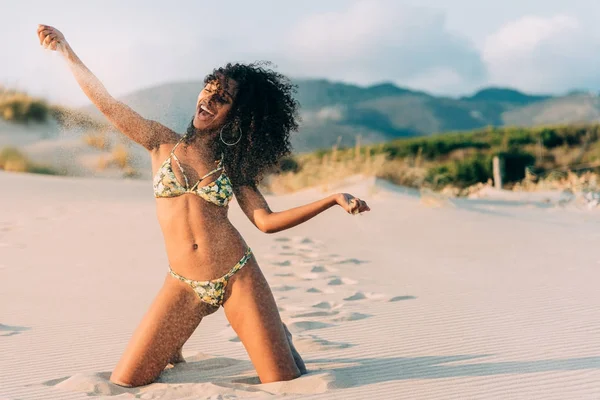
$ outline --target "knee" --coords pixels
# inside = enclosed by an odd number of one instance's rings
[[[146,382],[139,380],[128,378],[124,376],[120,376],[120,375],[113,372],[109,378],[110,382],[116,385],[127,388],[133,388],[146,385],[153,382]]]
[[[288,381],[293,380],[301,376],[301,371],[297,368],[293,369],[295,370],[285,372],[281,371],[268,375],[264,377],[260,377],[261,383],[270,383],[275,382]]]

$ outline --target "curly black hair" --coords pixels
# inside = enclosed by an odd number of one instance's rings
[[[235,187],[244,185],[257,186],[265,172],[276,166],[281,158],[291,153],[290,134],[298,129],[298,104],[293,95],[296,91],[296,87],[288,78],[268,67],[272,64],[265,62],[259,62],[250,64],[230,63],[223,67],[214,69],[205,79],[204,83],[217,82],[226,90],[230,79],[237,83],[237,92],[227,119],[225,141],[234,143],[238,138],[241,131],[241,139],[234,145],[228,146],[218,139],[218,149],[223,155],[224,168]]]

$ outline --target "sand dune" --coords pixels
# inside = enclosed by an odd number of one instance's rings
[[[291,382],[261,384],[240,342],[221,311],[205,319],[183,349],[188,362],[166,369],[155,384],[133,389],[117,387],[107,380],[132,332],[164,279],[167,264],[149,182],[85,179],[0,173],[0,394],[0,399],[132,399],[269,398],[278,397],[331,399],[400,398],[439,399],[600,399],[600,296],[597,283],[600,276],[598,251],[600,214],[594,211],[560,206],[542,199],[505,198],[492,193],[483,198],[432,203],[421,201],[418,192],[396,188],[373,179],[353,179],[336,188],[367,199],[373,211],[364,216],[350,216],[336,208],[292,230],[273,235],[258,233],[233,202],[230,215],[251,246],[273,289],[282,316],[306,362],[309,374]],[[267,199],[275,210],[292,207],[324,196],[317,189]]]

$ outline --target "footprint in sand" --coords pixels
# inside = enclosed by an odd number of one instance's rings
[[[367,296],[362,292],[357,292],[351,296],[348,297],[343,299],[343,300],[348,301],[355,301],[367,299]]]
[[[322,301],[311,306],[314,308],[324,309],[331,310],[339,308],[343,306],[343,304],[338,304],[333,302],[327,301]]]
[[[333,278],[327,283],[329,286],[348,285],[353,285],[359,283],[356,281],[348,278],[338,277],[333,276],[329,278]]]
[[[311,239],[307,237],[298,236],[294,236],[292,239],[293,242],[297,244],[314,244],[315,242]]]
[[[308,320],[309,321],[303,321],[293,322],[287,325],[290,332],[294,333],[298,333],[310,330],[322,329],[335,326],[336,325],[317,321],[312,321]]]
[[[343,259],[334,263],[339,264],[353,264],[357,265],[367,263],[369,261],[359,260],[355,258],[349,258],[347,259]]]
[[[297,276],[293,273],[277,273],[275,274],[274,275],[274,276],[279,277],[293,277]]]
[[[338,342],[334,342],[322,339],[315,335],[302,334],[295,337],[294,340],[294,345],[299,353],[306,352],[319,351],[323,351],[333,349],[342,349],[354,346],[354,345],[350,343]]]
[[[289,238],[285,237],[281,237],[273,239],[277,242],[289,242],[290,240]]]
[[[304,258],[303,263],[308,264],[313,263],[316,261],[327,261],[322,259],[321,260],[321,255],[318,251],[314,250],[310,250],[312,251],[302,251],[302,253],[296,254],[299,256],[303,258]]]
[[[312,273],[334,273],[339,271],[338,269],[330,267],[326,267],[321,265],[314,265],[311,270]]]
[[[300,274],[299,273],[298,278],[301,278],[302,280],[309,281],[318,279],[322,279],[321,278],[318,273],[307,273],[305,274]]]
[[[327,317],[334,316],[340,313],[338,312],[340,311],[318,311],[314,312],[311,312],[293,315],[292,314],[291,318],[303,318],[322,317]]]
[[[0,336],[11,336],[19,334],[24,331],[30,330],[32,328],[20,326],[10,326],[2,324],[0,324]]]
[[[397,296],[390,299],[389,302],[395,302],[399,301],[408,300],[416,299],[416,297],[414,296]]]
[[[291,265],[291,261],[289,260],[284,260],[286,261],[272,262],[270,263],[275,266],[286,267]]]
[[[350,312],[352,313],[343,314],[331,320],[335,322],[356,321],[368,318],[372,316],[373,315],[359,313],[357,312]]]
[[[297,289],[298,288],[294,286],[282,285],[280,286],[275,286],[270,289],[274,292],[285,292]]]
[[[384,299],[385,295],[380,293],[366,292],[361,292],[359,291],[348,297],[343,299],[343,300],[348,301],[356,301],[368,299],[371,300],[379,300]]]
[[[281,308],[280,312],[291,312],[293,313],[304,312],[308,309],[307,308],[303,306],[291,305],[287,305],[284,307],[279,307],[277,308]]]
[[[311,293],[320,294],[320,293],[331,294],[336,293],[334,292],[336,291],[331,288],[326,288],[322,290],[318,288],[312,287],[306,290],[307,293]]]

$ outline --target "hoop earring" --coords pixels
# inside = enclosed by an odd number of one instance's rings
[[[236,145],[241,139],[243,134],[241,128],[239,128],[240,135],[238,139],[233,143],[228,143],[223,140],[223,131],[225,127],[229,125],[230,124],[227,124],[223,126],[220,131],[220,139],[225,145],[230,146]]]

